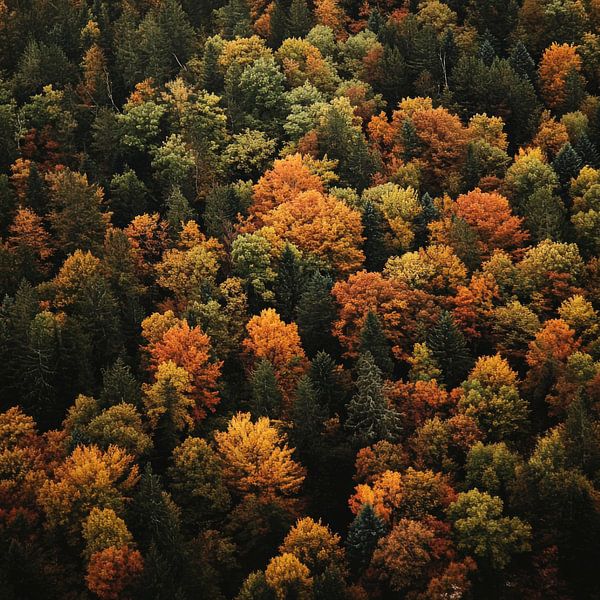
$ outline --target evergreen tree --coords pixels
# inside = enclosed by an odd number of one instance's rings
[[[356,387],[357,392],[350,401],[347,408],[348,416],[346,423],[346,428],[351,431],[354,439],[361,447],[375,443],[382,440],[394,440],[400,429],[400,417],[394,409],[389,408],[387,399],[384,394],[384,385],[381,371],[377,366],[370,352],[365,352],[359,356],[356,367],[357,373]]]
[[[587,133],[582,133],[576,143],[575,150],[581,159],[584,165],[588,165],[594,168],[600,168],[600,154],[595,144],[591,140]]]
[[[531,81],[535,81],[535,70],[536,68],[535,63],[522,41],[518,40],[512,50],[509,59],[509,63],[516,73],[522,78]]]
[[[387,259],[388,255],[385,244],[384,231],[384,217],[380,209],[370,201],[366,201],[361,217],[363,228],[363,235],[365,239],[363,245],[363,249],[365,256],[365,267],[370,271],[380,271],[383,267]]]
[[[526,226],[534,241],[539,242],[545,239],[550,239],[554,241],[562,241],[565,229],[566,217],[566,212],[564,204],[560,197],[557,196],[549,186],[544,186],[536,190],[525,202],[523,212]]]
[[[415,126],[411,119],[408,118],[403,121],[401,130],[402,146],[402,157],[405,161],[409,161],[414,158],[418,157],[419,153],[420,143]]]
[[[348,558],[352,567],[359,573],[365,570],[369,565],[374,551],[377,547],[379,540],[387,533],[387,529],[384,523],[376,514],[370,504],[367,504],[355,518],[348,529],[348,534],[346,540],[346,549]]]
[[[210,38],[205,42],[202,60],[202,78],[201,82],[203,88],[212,93],[222,93],[224,83],[222,73],[219,64],[219,58],[221,54],[222,42],[220,38]]]
[[[480,45],[478,54],[483,63],[489,68],[497,57],[496,52],[494,48],[487,37],[486,37]]]
[[[179,187],[173,187],[166,201],[166,219],[169,225],[171,232],[177,237],[183,225],[189,221],[195,219],[196,215],[194,210],[192,209],[188,200]]]
[[[415,243],[416,247],[422,247],[426,245],[429,237],[429,232],[428,225],[439,216],[439,211],[437,210],[429,193],[425,192],[419,199],[421,208],[421,211],[415,220]]]
[[[313,356],[320,350],[332,351],[336,347],[335,342],[331,334],[331,327],[336,314],[335,304],[331,295],[332,281],[329,276],[316,272],[308,281],[300,297],[297,307],[297,323],[303,346],[308,356]]]
[[[385,22],[384,18],[380,12],[377,7],[371,9],[367,23],[367,28],[374,33],[378,34],[381,28]]]
[[[569,142],[566,142],[560,149],[552,163],[552,167],[558,176],[564,192],[566,193],[571,179],[577,176],[582,166],[582,161]]]
[[[270,14],[269,27],[269,45],[276,50],[287,36],[289,24],[289,0],[274,0],[273,8]]]
[[[108,407],[123,403],[127,403],[136,406],[140,406],[140,387],[134,376],[130,367],[120,357],[109,367],[102,370],[102,389],[100,395],[100,402],[104,407]]]
[[[288,28],[288,37],[304,38],[311,28],[313,20],[311,13],[306,0],[292,0],[289,11]]]
[[[225,39],[233,39],[237,37],[248,37],[252,35],[251,19],[249,7],[246,0],[230,0],[227,4],[221,8],[215,11],[216,20],[222,34]]]
[[[381,70],[385,75],[381,81],[377,81],[374,87],[376,91],[382,94],[389,106],[396,106],[403,96],[405,92],[409,78],[406,61],[397,47],[384,44],[384,48],[381,63]]]
[[[564,79],[565,93],[565,100],[562,106],[562,112],[571,112],[579,110],[586,95],[586,84],[585,80],[579,72],[575,69],[570,69]]]
[[[345,405],[345,391],[341,381],[337,365],[330,355],[323,351],[319,351],[311,363],[309,375],[319,402],[323,406],[327,407],[329,415],[340,414]]]
[[[291,434],[291,441],[301,457],[308,462],[319,458],[320,452],[320,440],[323,423],[327,416],[326,410],[318,401],[314,386],[309,376],[305,375],[299,381],[296,392],[296,396],[292,411],[292,418],[293,428]]]
[[[273,418],[278,416],[281,407],[282,397],[272,363],[268,359],[264,358],[258,362],[250,377],[251,393],[251,411],[254,417],[259,417],[265,416]]]
[[[286,244],[281,255],[274,285],[275,291],[277,310],[282,319],[287,322],[291,322],[295,317],[297,305],[300,299],[303,287],[303,270],[300,261],[298,251],[289,244]]]
[[[376,364],[385,376],[389,376],[393,372],[394,364],[389,342],[385,336],[381,323],[376,313],[369,311],[365,320],[360,336],[360,352],[370,352]]]
[[[451,388],[463,381],[473,363],[463,335],[457,327],[449,312],[443,310],[436,324],[430,331],[426,342],[443,373],[444,382]]]

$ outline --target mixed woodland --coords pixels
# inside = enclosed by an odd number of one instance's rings
[[[600,0],[0,0],[0,596],[6,600],[471,600],[570,600],[600,597]]]

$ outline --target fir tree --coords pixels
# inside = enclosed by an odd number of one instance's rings
[[[486,37],[480,45],[478,54],[483,63],[489,68],[497,57],[496,52],[490,41]]]
[[[384,440],[394,440],[400,429],[400,419],[395,410],[389,408],[387,400],[384,394],[384,385],[381,371],[377,366],[370,352],[365,352],[359,356],[356,367],[357,371],[357,378],[356,382],[357,392],[350,401],[347,408],[348,414],[345,427],[352,432],[354,440],[362,447]]]
[[[371,9],[367,23],[367,28],[374,33],[378,34],[382,26],[385,22],[384,18],[378,9],[375,7]]]
[[[539,242],[545,239],[550,239],[554,241],[561,241],[565,230],[566,216],[566,212],[564,204],[560,197],[557,196],[549,186],[544,186],[534,191],[531,195],[525,202],[523,212],[526,226],[534,241]]]
[[[203,88],[212,93],[221,93],[223,89],[223,78],[219,63],[219,59],[221,52],[221,44],[213,38],[209,38],[204,45],[204,51],[202,59],[202,78],[201,80]]]
[[[216,19],[223,36],[227,39],[233,39],[237,37],[249,37],[252,33],[250,11],[246,0],[230,0],[225,6],[215,11]]]
[[[292,411],[293,429],[291,433],[291,439],[300,456],[306,459],[319,458],[320,436],[323,424],[327,416],[325,409],[318,401],[314,386],[309,376],[305,375],[299,381],[296,392],[296,396]]]
[[[278,312],[282,319],[290,323],[294,318],[303,287],[303,270],[299,258],[299,254],[297,250],[289,244],[286,244],[282,252],[274,285],[276,298],[276,304]]]
[[[383,268],[388,256],[385,245],[384,232],[384,218],[380,209],[374,205],[371,201],[367,201],[363,209],[361,218],[363,227],[363,233],[365,240],[363,244],[363,249],[365,256],[365,267],[370,271],[379,271]]]
[[[289,16],[288,12],[289,6],[289,1],[283,0],[275,0],[273,4],[273,8],[270,14],[269,27],[269,43],[272,48],[278,48],[287,36],[289,21]]]
[[[420,247],[425,246],[429,237],[429,233],[428,224],[439,217],[439,212],[435,206],[429,193],[425,192],[419,199],[421,208],[421,212],[417,217],[415,221],[415,246]]]
[[[575,150],[584,165],[588,165],[594,168],[600,168],[600,154],[595,144],[590,139],[586,133],[582,133],[579,138],[575,146]]]
[[[565,90],[565,100],[562,107],[563,112],[571,112],[579,110],[580,106],[586,95],[585,80],[579,72],[575,69],[571,69],[564,78]]]
[[[463,381],[472,363],[472,360],[463,335],[457,327],[449,312],[443,310],[435,326],[431,329],[427,338],[427,345],[442,371],[444,381],[451,389]]]
[[[560,149],[552,163],[552,167],[558,176],[559,180],[565,191],[568,186],[571,179],[577,176],[581,169],[582,163],[581,159],[575,151],[570,143],[566,142]]]
[[[335,304],[331,294],[332,281],[330,277],[317,272],[308,281],[300,297],[297,307],[297,323],[303,346],[309,356],[313,356],[320,350],[332,351],[335,347],[335,342],[330,333],[333,320],[336,314]]]
[[[402,124],[401,134],[402,140],[402,157],[405,161],[409,161],[419,155],[420,140],[419,140],[416,129],[411,119],[407,117]]]
[[[360,337],[360,352],[370,352],[376,364],[384,375],[388,376],[392,373],[394,366],[389,342],[386,338],[378,316],[370,310],[365,320]]]
[[[522,79],[526,79],[533,82],[535,78],[535,63],[522,41],[519,40],[512,49],[509,59],[509,63],[514,70]]]
[[[128,367],[120,356],[110,367],[102,370],[102,388],[100,396],[100,402],[104,407],[108,407],[123,403],[127,403],[136,406],[140,406],[140,387],[133,374],[130,367]]]
[[[309,375],[319,403],[327,408],[330,415],[339,414],[344,407],[345,393],[336,364],[330,355],[325,352],[319,351],[311,363]]]
[[[377,546],[380,539],[387,533],[387,529],[384,523],[376,514],[370,504],[367,504],[355,518],[348,529],[348,534],[346,540],[346,547],[347,555],[351,565],[359,573],[365,570],[370,564],[373,553]]]
[[[177,235],[180,231],[183,225],[196,217],[195,211],[192,209],[188,200],[181,191],[179,187],[174,187],[171,191],[166,201],[166,219],[169,224],[172,233]]]
[[[254,417],[259,417],[264,416],[273,417],[277,416],[280,410],[282,397],[272,364],[268,359],[264,358],[259,361],[251,375],[250,379],[251,391],[251,411]]]
[[[292,0],[289,11],[288,28],[288,37],[304,38],[311,28],[313,19],[306,0]]]

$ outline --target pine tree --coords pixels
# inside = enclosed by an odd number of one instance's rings
[[[579,110],[580,106],[586,95],[586,84],[585,80],[579,72],[575,69],[570,69],[564,80],[565,100],[562,107],[563,112],[571,112]]]
[[[419,155],[420,140],[419,140],[415,126],[411,119],[407,117],[402,124],[401,132],[402,146],[402,157],[405,161],[409,161]]]
[[[288,30],[288,37],[292,37],[303,38],[311,30],[313,19],[307,4],[306,0],[292,0],[289,11]]]
[[[519,40],[512,49],[509,59],[509,63],[516,73],[522,78],[533,82],[535,78],[535,63],[522,41]]]
[[[363,235],[365,239],[363,245],[363,249],[365,256],[365,267],[370,271],[379,271],[383,268],[388,256],[386,249],[384,235],[384,218],[380,209],[374,205],[370,200],[365,203],[361,217],[363,228]]]
[[[224,84],[222,72],[219,65],[219,59],[221,52],[222,45],[222,40],[218,39],[221,43],[214,38],[209,38],[204,45],[204,51],[202,59],[202,77],[201,82],[203,88],[212,93],[221,93],[223,90],[223,84]]]
[[[327,414],[324,408],[318,401],[314,386],[309,376],[305,375],[300,378],[296,392],[296,397],[292,411],[293,428],[290,437],[293,444],[301,457],[308,463],[311,458],[318,459],[320,452],[320,436]]]
[[[497,57],[496,52],[494,48],[487,37],[486,37],[480,45],[478,54],[483,63],[489,68]]]
[[[251,393],[251,411],[254,417],[276,417],[279,413],[282,400],[282,395],[276,377],[272,363],[267,359],[263,358],[257,364],[250,377]]]
[[[582,166],[582,161],[569,142],[567,142],[560,149],[552,163],[552,167],[558,176],[565,192],[571,179],[577,176]]]
[[[346,549],[348,558],[353,568],[359,573],[363,571],[369,566],[373,553],[377,546],[380,539],[387,533],[387,529],[384,523],[376,514],[370,504],[367,504],[355,518],[348,529],[348,534],[346,540]]]
[[[443,311],[440,315],[437,323],[430,331],[426,342],[443,373],[444,382],[451,388],[463,381],[472,363],[472,360],[463,335],[457,327],[449,312]]]
[[[591,140],[587,133],[582,133],[579,138],[575,146],[575,150],[581,159],[584,165],[588,165],[594,168],[600,168],[600,154],[595,144]]]
[[[249,37],[252,33],[250,11],[246,0],[230,0],[225,6],[215,11],[216,19],[222,34],[225,39],[233,39],[237,37]]]
[[[309,375],[319,403],[327,408],[329,415],[340,414],[345,405],[345,390],[341,383],[339,373],[335,362],[330,355],[323,351],[319,351],[311,363]]]
[[[116,405],[120,403],[127,403],[136,406],[140,406],[140,387],[133,374],[130,367],[120,357],[109,367],[102,370],[102,376],[103,382],[100,397],[100,402],[104,407],[108,407]]]
[[[370,352],[365,352],[359,356],[356,367],[357,371],[357,378],[356,382],[357,392],[350,401],[347,408],[348,416],[345,427],[351,431],[354,439],[361,447],[383,440],[394,440],[400,429],[400,419],[395,410],[389,408],[384,393],[384,387],[381,370],[377,366]]]
[[[378,34],[381,28],[385,22],[384,18],[380,12],[377,7],[371,9],[367,23],[367,28],[374,33]]]
[[[385,336],[381,323],[377,315],[373,311],[369,311],[365,320],[360,336],[360,352],[370,352],[374,359],[375,363],[381,370],[385,376],[390,376],[394,368],[394,364],[389,343]]]
[[[439,212],[435,206],[429,193],[425,192],[420,198],[421,211],[415,220],[415,245],[418,247],[422,247],[426,245],[429,237],[429,233],[428,224],[439,217]]]
[[[566,216],[566,212],[564,204],[560,197],[557,196],[549,186],[543,186],[538,189],[525,201],[523,212],[526,226],[534,241],[539,242],[548,239],[555,241],[561,241],[565,230]]]
[[[269,26],[269,44],[272,48],[277,49],[288,35],[289,17],[289,0],[274,0],[273,7],[270,15]]]
[[[377,82],[376,91],[383,95],[389,106],[396,106],[405,92],[408,80],[408,68],[405,60],[397,47],[385,44],[381,64],[381,70],[385,75],[382,81]]]
[[[279,314],[284,321],[289,322],[293,320],[296,313],[296,307],[299,301],[303,287],[303,270],[299,258],[299,252],[289,244],[286,244],[282,252],[274,285],[275,291],[277,309]]]
[[[330,277],[317,272],[308,281],[297,305],[297,323],[303,346],[308,356],[313,356],[320,350],[332,351],[336,347],[335,342],[330,332],[333,320],[336,314],[335,304],[331,294],[332,281]]]
[[[181,230],[183,225],[189,221],[194,220],[196,216],[195,212],[191,207],[189,201],[184,195],[179,187],[173,187],[166,201],[166,219],[173,234],[177,236]]]

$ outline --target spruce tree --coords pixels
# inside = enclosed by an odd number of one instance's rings
[[[332,281],[330,277],[317,272],[308,281],[300,297],[297,307],[297,322],[304,349],[309,356],[313,356],[320,350],[325,350],[331,352],[336,348],[336,344],[330,333],[333,320],[337,314],[334,301],[331,295]]]
[[[289,11],[288,28],[288,37],[304,38],[311,29],[313,21],[311,13],[306,0],[292,0]]]
[[[281,255],[274,285],[277,309],[279,314],[284,321],[290,322],[294,319],[296,312],[296,307],[299,301],[303,288],[303,271],[299,256],[299,252],[289,244],[286,244]]]
[[[380,539],[387,533],[387,529],[384,523],[376,514],[370,504],[367,504],[355,518],[348,529],[348,534],[346,540],[346,549],[348,558],[352,567],[359,573],[365,570],[370,564],[373,553],[377,546]]]
[[[367,28],[374,33],[378,34],[381,28],[385,22],[384,18],[380,12],[377,7],[371,9],[367,23]]]
[[[560,149],[552,163],[552,167],[558,176],[564,192],[566,193],[570,180],[577,176],[582,166],[582,161],[569,142],[567,142]]]
[[[415,243],[416,247],[422,247],[427,244],[429,236],[428,224],[439,217],[439,211],[437,210],[429,193],[425,192],[419,199],[421,208],[421,211],[415,220]]]
[[[489,68],[497,57],[496,52],[490,41],[486,37],[480,45],[478,54],[483,63]]]
[[[401,130],[402,146],[402,157],[405,161],[409,161],[419,155],[420,140],[419,140],[415,126],[411,119],[408,118],[403,121]]]
[[[140,387],[133,374],[130,367],[120,357],[109,367],[102,370],[102,389],[100,395],[100,402],[102,406],[107,407],[113,406],[122,403],[127,403],[139,407],[141,398]]]
[[[394,368],[394,364],[389,342],[386,337],[377,314],[370,310],[366,318],[360,334],[360,352],[370,352],[374,359],[375,363],[385,376],[390,376]]]
[[[448,311],[442,311],[436,324],[430,331],[426,343],[442,371],[444,381],[451,389],[464,380],[472,364],[472,360],[463,335],[456,325],[452,317]]]
[[[254,417],[260,417],[265,416],[273,418],[278,416],[281,405],[282,397],[272,364],[267,358],[262,358],[257,364],[250,377],[251,393],[251,411]]]
[[[330,355],[323,351],[319,351],[311,363],[309,375],[318,400],[321,405],[327,407],[329,415],[340,414],[345,406],[345,390],[342,384],[337,366],[335,362]]]
[[[293,428],[291,434],[291,440],[299,455],[309,461],[319,457],[320,441],[320,436],[327,413],[323,406],[319,403],[315,388],[309,376],[305,375],[299,381],[296,392],[296,396],[292,411]]]
[[[182,192],[179,187],[173,187],[166,201],[166,219],[173,234],[177,237],[183,225],[196,217],[195,211],[191,207],[189,201]]]
[[[289,17],[288,11],[289,7],[289,0],[274,0],[273,8],[270,14],[269,27],[269,44],[272,48],[277,49],[288,35]]]
[[[524,208],[523,212],[526,226],[532,237],[535,242],[540,242],[546,239],[550,239],[554,241],[562,241],[564,236],[566,220],[566,212],[564,204],[560,197],[557,196],[549,186],[544,186],[535,190],[524,203]]]
[[[377,366],[371,353],[367,351],[359,356],[356,367],[357,373],[356,387],[357,392],[350,401],[347,408],[348,416],[346,423],[346,428],[351,431],[354,441],[362,447],[384,440],[391,440],[395,439],[400,429],[400,418],[397,412],[388,406],[388,402],[384,394],[384,385],[381,371]]]
[[[588,165],[594,168],[600,168],[600,154],[595,144],[594,144],[586,133],[582,133],[577,142],[574,149],[581,159],[584,165]]]
[[[368,271],[380,271],[383,267],[387,259],[388,255],[386,248],[384,236],[384,217],[380,209],[374,205],[371,201],[367,201],[363,209],[361,217],[364,237],[363,249],[365,256],[365,266]]]
[[[519,40],[512,49],[509,59],[509,63],[516,73],[523,79],[527,79],[530,81],[534,81],[535,77],[535,70],[536,68],[535,63],[523,42]]]
[[[219,64],[219,59],[222,47],[222,39],[218,38],[209,38],[204,45],[204,51],[202,59],[202,77],[201,82],[203,88],[212,93],[221,93],[223,89],[223,76]]]

